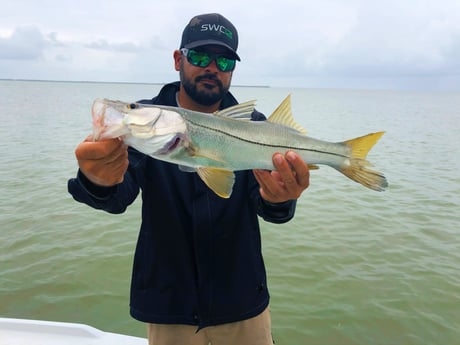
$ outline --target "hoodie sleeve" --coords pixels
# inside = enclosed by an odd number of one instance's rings
[[[285,202],[279,203],[270,203],[265,201],[260,195],[259,189],[260,189],[259,185],[251,170],[249,173],[249,187],[251,198],[256,206],[257,214],[265,220],[265,221],[278,224],[285,223],[289,221],[294,217],[295,213],[297,200],[289,200]]]
[[[266,202],[259,196],[258,214],[266,221],[279,224],[288,222],[293,218],[295,213],[296,205],[297,200],[291,200],[281,203],[274,204]]]
[[[133,149],[129,149],[129,157],[130,163],[127,171],[125,174],[123,182],[111,187],[98,186],[93,183],[79,170],[76,177],[68,180],[68,191],[76,201],[84,203],[93,208],[103,210],[107,212],[116,214],[123,213],[129,205],[133,203],[140,191],[139,185],[137,182],[137,169],[142,163],[143,159],[143,155]]]

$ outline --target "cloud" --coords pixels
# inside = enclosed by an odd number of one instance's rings
[[[406,0],[387,0],[383,2],[363,0],[350,0],[346,2],[339,0],[285,0],[282,5],[276,0],[253,0],[246,11],[240,10],[249,6],[246,0],[222,3],[207,0],[194,4],[176,0],[155,3],[150,0],[135,0],[128,2],[120,0],[100,1],[81,0],[78,6],[55,0],[46,0],[49,6],[44,7],[34,0],[24,0],[19,10],[17,2],[7,2],[0,14],[0,78],[44,78],[49,75],[57,79],[71,79],[126,80],[144,82],[166,82],[176,77],[172,62],[172,51],[178,47],[183,27],[194,14],[219,11],[234,23],[240,35],[239,54],[242,58],[233,79],[238,84],[268,84],[274,86],[324,87],[351,86],[393,87],[430,86],[426,80],[434,80],[446,77],[456,90],[460,88],[460,2],[456,0]],[[381,80],[389,84],[379,85]]]
[[[38,59],[42,58],[44,50],[47,44],[46,39],[36,27],[30,26],[26,26],[24,27],[19,27],[14,30],[10,36],[4,37],[0,37],[0,59],[32,60]]]
[[[46,37],[50,45],[56,47],[65,47],[66,45],[66,44],[58,39],[58,33],[56,32],[51,32],[46,35]]]
[[[101,39],[83,45],[87,48],[99,50],[116,52],[131,53],[135,53],[141,51],[142,49],[141,47],[132,42],[109,42],[105,39]]]
[[[295,10],[281,9],[276,15],[271,13],[265,22],[283,24],[277,26],[275,31],[259,27],[257,31],[244,27],[242,38],[242,59],[264,68],[246,69],[241,63],[241,69],[255,78],[263,78],[269,84],[317,86],[357,86],[358,84],[375,87],[398,87],[431,87],[427,80],[433,81],[448,78],[453,83],[457,82],[456,89],[460,88],[460,2],[443,1],[435,5],[425,0],[420,0],[420,4],[415,6],[414,2],[388,0],[384,2],[376,2],[352,1],[343,5],[339,2],[327,0],[320,5],[314,6],[310,3],[303,7],[299,7]],[[249,45],[258,39],[261,49],[255,49]],[[278,17],[290,19],[276,22]],[[249,42],[245,42],[249,33]],[[388,84],[392,79],[392,86]]]
[[[386,9],[387,3],[372,4],[374,6],[361,6],[358,11],[358,17],[355,25],[334,48],[333,53],[329,57],[328,63],[330,70],[341,74],[354,73],[361,75],[408,75],[446,72],[452,68],[452,64],[457,65],[459,60],[452,59],[458,40],[460,29],[458,22],[446,14],[445,9],[427,7],[419,9],[403,2],[392,4],[392,12]]]
[[[57,54],[55,57],[55,59],[57,62],[66,63],[72,61],[73,59],[71,55]]]
[[[85,35],[62,33],[54,31],[46,32],[35,26],[22,26],[14,29],[10,33],[0,30],[0,78],[25,79],[80,80],[115,81],[140,81],[157,80],[159,75],[164,75],[165,71],[171,71],[171,51],[158,36],[153,36],[143,42],[117,40],[113,38],[91,35],[91,40]],[[160,60],[155,63],[155,68],[161,68],[162,72],[147,67],[154,58]]]

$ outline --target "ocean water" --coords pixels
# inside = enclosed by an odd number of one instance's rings
[[[460,333],[460,93],[426,93],[391,91],[341,90],[235,87],[231,89],[240,101],[258,99],[258,109],[268,115],[288,94],[292,94],[293,112],[298,122],[308,130],[308,135],[324,140],[341,141],[383,129],[387,132],[367,156],[377,169],[384,172],[390,184],[387,191],[379,193],[365,189],[327,166],[312,172],[310,188],[300,198],[295,219],[284,225],[262,224],[263,247],[269,280],[273,333],[277,345],[316,344],[383,344],[387,345],[432,344],[454,345],[459,343]],[[106,331],[145,336],[145,326],[130,318],[128,309],[131,266],[140,220],[140,202],[136,201],[124,215],[109,215],[75,202],[67,192],[67,180],[76,174],[75,147],[91,130],[90,106],[94,98],[101,97],[130,101],[155,96],[161,86],[141,84],[67,83],[53,82],[0,81],[0,316],[85,323]]]

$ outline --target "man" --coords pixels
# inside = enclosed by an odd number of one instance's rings
[[[76,200],[111,213],[123,213],[142,189],[142,222],[134,259],[131,289],[130,313],[133,317],[148,324],[149,343],[157,345],[188,344],[212,344],[265,345],[272,344],[268,306],[269,302],[265,269],[262,256],[258,215],[270,222],[281,223],[289,221],[294,215],[296,200],[309,184],[309,172],[307,166],[295,152],[276,153],[272,159],[277,171],[237,171],[232,197],[227,200],[216,196],[195,173],[181,171],[176,165],[156,160],[124,145],[117,139],[92,143],[90,136],[76,148],[76,155],[80,169],[76,178],[69,180],[68,189]],[[237,53],[238,35],[234,26],[220,14],[205,14],[194,17],[184,29],[180,49],[174,52],[175,69],[180,73],[180,82],[165,85],[157,97],[140,103],[180,106],[187,109],[209,113],[237,104],[229,89],[236,60],[241,61]],[[264,116],[254,110],[252,120],[265,120]]]

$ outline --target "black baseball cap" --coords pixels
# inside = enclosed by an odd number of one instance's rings
[[[204,14],[193,17],[183,31],[181,44],[180,48],[186,48],[191,49],[206,45],[218,45],[229,49],[236,59],[240,61],[240,58],[236,52],[238,45],[238,34],[236,29],[232,23],[223,16],[217,13],[212,13],[208,14]]]

